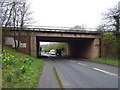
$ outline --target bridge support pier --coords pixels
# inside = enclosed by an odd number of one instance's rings
[[[31,46],[30,44],[30,50],[31,54],[30,52],[31,56],[37,57],[37,46],[36,48],[37,45],[36,40],[36,36],[31,36],[30,42]]]
[[[100,52],[101,54],[100,49],[101,49],[100,42],[100,38],[95,38],[91,45],[91,47],[90,58],[93,58],[100,57]]]

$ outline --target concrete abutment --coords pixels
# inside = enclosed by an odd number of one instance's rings
[[[68,44],[68,48],[67,55],[74,57],[79,57],[90,58],[94,58],[102,56],[106,56],[105,55],[113,52],[114,51],[110,49],[110,45],[108,49],[108,45],[103,41],[101,41],[101,39],[99,35],[93,34],[85,34],[81,33],[79,34],[65,33],[61,34],[63,33],[56,33],[58,32],[54,33],[50,32],[51,33],[45,32],[29,32],[23,31],[20,35],[16,35],[16,40],[20,40],[20,45],[21,43],[19,50],[21,52],[31,55],[35,57],[37,57],[39,53],[39,48],[37,47],[41,47],[39,45],[39,41],[54,42],[66,42]],[[5,42],[8,42],[5,44],[11,47],[14,48],[13,38],[12,40],[13,36],[14,38],[14,32],[16,31],[11,31],[7,33],[6,34],[5,38],[6,36]]]
[[[68,45],[68,55],[72,57],[76,57],[87,58],[93,58],[101,56],[100,55],[100,39],[99,38],[97,39],[88,39],[77,41],[75,43],[75,40],[73,44],[73,42],[69,42]]]

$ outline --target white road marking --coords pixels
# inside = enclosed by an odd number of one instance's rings
[[[90,67],[93,69],[97,71],[102,72],[109,75],[115,76],[119,78],[120,78],[120,76],[117,75],[117,74],[106,71],[98,68],[92,67],[94,68]],[[83,66],[88,66],[86,64],[78,63],[79,64]],[[75,61],[69,60],[71,61],[69,62],[77,62]]]
[[[69,60],[71,61],[69,62],[77,62],[75,61]]]
[[[85,66],[87,65],[80,63],[79,63],[78,64]]]
[[[102,70],[103,69],[96,68],[94,67],[93,69],[104,73],[110,75],[117,76],[118,78],[118,75],[117,74],[106,71]]]

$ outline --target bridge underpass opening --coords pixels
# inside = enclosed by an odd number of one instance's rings
[[[41,53],[38,53],[38,58],[39,56],[42,57],[46,56],[49,57],[54,57],[61,56],[59,57],[66,56],[68,50],[67,49],[67,43],[63,42],[41,42],[40,40],[38,48],[40,48],[39,51]],[[60,53],[58,51],[59,49]]]
[[[88,58],[99,57],[100,51],[99,43],[100,45],[99,39],[91,38],[77,38],[63,37],[47,37],[37,36],[36,39],[37,45],[36,43],[37,47],[37,56],[39,56],[39,52],[40,48],[39,50],[40,45],[39,42],[62,42],[67,44],[67,48],[66,55],[70,57],[73,57],[78,58],[76,57],[84,58]]]

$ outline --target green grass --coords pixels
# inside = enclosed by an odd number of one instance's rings
[[[120,63],[118,63],[118,60],[106,60],[102,58],[92,58],[91,61],[103,63],[112,65],[116,66],[120,66]]]
[[[15,50],[5,47],[2,55],[0,55],[2,58],[2,87],[5,88],[36,88],[37,82],[38,84],[38,79],[42,72],[42,69],[44,64],[42,60],[35,58],[26,54],[20,53],[21,52],[16,52]]]

